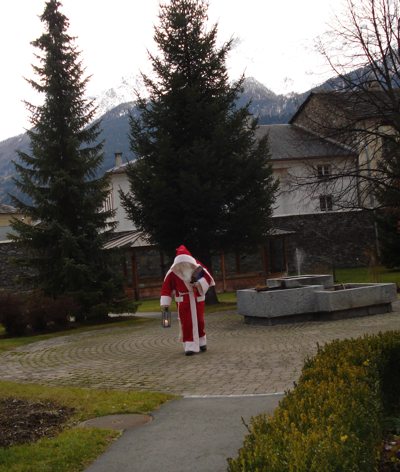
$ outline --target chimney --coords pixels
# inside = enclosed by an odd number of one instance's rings
[[[118,167],[122,165],[122,152],[115,152],[115,167]]]

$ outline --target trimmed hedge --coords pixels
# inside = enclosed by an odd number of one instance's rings
[[[382,425],[384,417],[399,413],[400,402],[400,332],[388,332],[351,340],[335,341],[319,349],[316,356],[306,361],[297,385],[282,400],[272,416],[262,415],[253,418],[247,435],[236,459],[228,459],[228,471],[236,472],[372,472],[377,470],[382,440]]]

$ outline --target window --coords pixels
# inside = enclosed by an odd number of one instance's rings
[[[333,207],[333,200],[332,195],[322,195],[319,197],[320,205],[320,211],[332,211]]]
[[[111,192],[110,192],[103,203],[103,211],[105,211],[105,212],[113,210],[113,197]]]
[[[318,165],[317,167],[317,171],[318,179],[322,179],[326,178],[331,175],[331,165],[327,164],[328,165]]]
[[[137,274],[140,279],[145,278],[159,278],[162,276],[161,259],[159,250],[150,248],[148,249],[141,249],[136,251]]]

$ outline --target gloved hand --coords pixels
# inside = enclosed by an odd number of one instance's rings
[[[202,267],[200,266],[198,266],[193,272],[190,283],[193,284],[199,280],[204,275],[204,271]]]

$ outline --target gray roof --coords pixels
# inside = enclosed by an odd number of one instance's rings
[[[0,204],[0,214],[5,214],[16,213],[16,209],[10,205]]]
[[[103,245],[103,249],[119,249],[123,248],[146,247],[151,246],[145,234],[135,230],[131,231],[127,231],[116,233]]]
[[[278,228],[274,227],[276,228],[271,228],[268,232],[268,236],[272,237],[275,236],[286,236],[291,235],[297,233],[294,231],[290,230],[286,230]]]
[[[299,159],[304,159],[330,157],[356,157],[355,153],[345,146],[319,136],[298,126],[290,124],[278,124],[274,125],[262,125],[257,128],[255,136],[259,139],[266,134],[269,136],[269,147],[272,160]]]
[[[126,231],[122,232],[114,233],[109,240],[103,245],[103,249],[109,250],[112,249],[123,249],[143,247],[150,247],[154,245],[148,241],[148,236],[141,232],[136,230],[131,231]],[[293,231],[288,230],[284,230],[277,228],[271,228],[269,231],[269,237],[278,236],[286,236],[296,233]]]
[[[107,174],[121,174],[126,173],[127,169],[129,165],[130,164],[134,162],[134,160],[131,161],[127,162],[126,162],[118,166],[116,166],[106,171]]]

